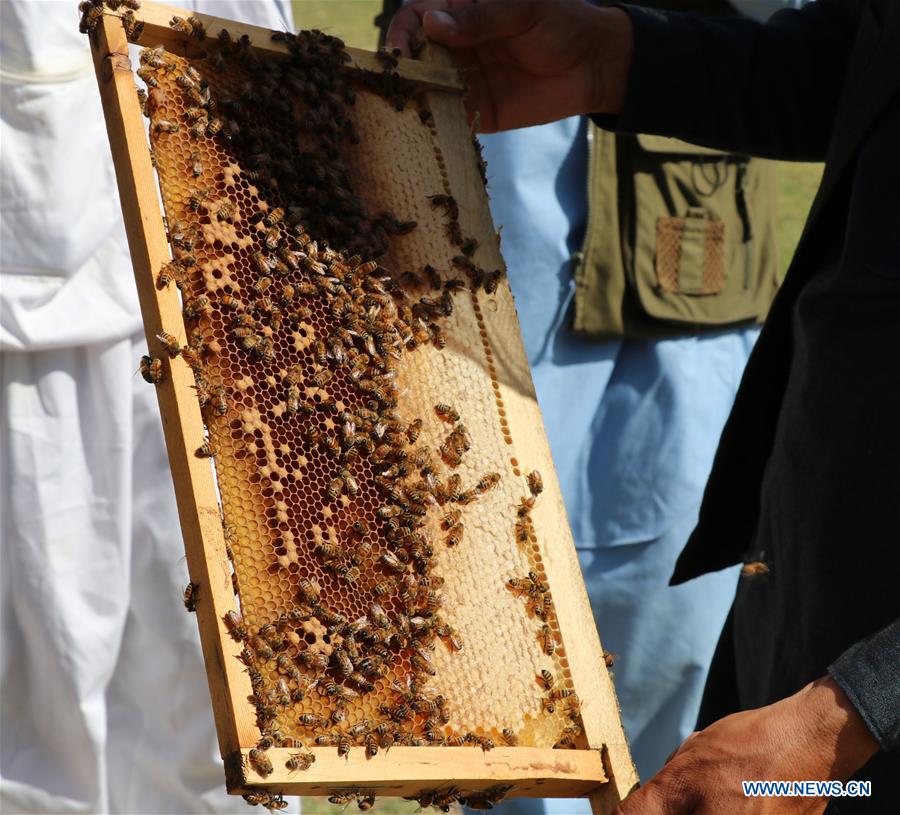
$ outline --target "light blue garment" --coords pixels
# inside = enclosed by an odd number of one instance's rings
[[[587,215],[587,141],[585,121],[575,118],[553,124],[483,137],[494,223],[502,227],[502,244],[535,383],[586,583],[605,648],[619,656],[614,673],[625,727],[640,774],[647,779],[692,730],[711,657],[734,592],[737,571],[729,570],[671,589],[667,584],[675,561],[693,527],[717,442],[758,330],[750,329],[667,341],[586,341],[570,330],[574,285],[569,257],[581,247]],[[568,815],[588,811],[585,801],[552,801],[546,811]],[[520,799],[503,807],[508,812],[540,812],[540,802]]]

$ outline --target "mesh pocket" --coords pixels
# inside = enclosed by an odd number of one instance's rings
[[[723,220],[707,218],[705,212],[702,216],[674,217],[660,217],[657,221],[656,248],[656,274],[660,289],[664,292],[698,295],[712,295],[723,291],[725,280],[724,244],[725,224]]]

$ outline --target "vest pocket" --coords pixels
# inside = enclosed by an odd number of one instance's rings
[[[748,159],[662,137],[637,135],[631,152],[633,188],[630,231],[634,246],[625,273],[640,308],[650,317],[689,329],[754,321],[764,315],[775,288],[775,266],[773,253],[753,251],[765,231],[757,221],[771,222],[772,216],[764,210],[773,203],[760,194],[755,169]]]
[[[686,217],[659,217],[656,224],[656,252],[655,263],[657,283],[664,292],[698,296],[716,295],[723,290],[725,281],[724,243],[725,223],[720,219],[709,218],[704,210],[691,208]]]

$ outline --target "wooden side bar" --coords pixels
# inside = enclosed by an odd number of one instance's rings
[[[352,748],[347,757],[339,757],[335,748],[312,748],[316,763],[307,771],[288,771],[284,764],[294,751],[282,747],[265,752],[273,766],[273,772],[266,776],[259,774],[249,761],[249,749],[236,752],[226,760],[226,778],[229,791],[234,792],[263,789],[274,794],[324,796],[342,789],[358,788],[390,796],[411,796],[420,794],[421,790],[455,786],[467,793],[500,785],[512,785],[511,796],[547,797],[587,795],[605,783],[606,777],[600,752],[595,750],[558,750],[518,747],[497,748],[486,753],[475,747],[393,747],[386,754],[367,759],[363,748]]]
[[[543,552],[543,564],[549,584],[572,679],[580,699],[583,724],[588,745],[603,752],[609,782],[590,796],[595,815],[606,815],[639,783],[621,723],[614,687],[604,662],[603,651],[593,618],[555,470],[543,472],[544,490],[533,514]],[[517,322],[515,306],[510,289],[505,281],[490,298],[482,290],[476,295],[482,311],[491,317],[483,322],[496,370],[508,425],[524,473],[531,469],[529,462],[544,462],[552,459]],[[448,174],[453,180],[465,233],[477,236],[485,255],[479,255],[485,268],[504,267],[497,240],[488,227],[492,224],[487,197],[477,164],[477,157],[460,95],[430,92],[428,98],[448,166]],[[424,56],[428,61],[449,64],[446,52],[429,45]]]
[[[182,358],[169,359],[155,335],[163,330],[185,342],[185,332],[179,295],[174,285],[159,290],[155,278],[162,264],[171,258],[146,134],[128,54],[128,45],[120,18],[107,13],[92,38],[92,51],[116,173],[124,219],[150,354],[163,360],[164,380],[156,386],[191,580],[197,584],[197,615],[220,749],[223,756],[258,738],[250,705],[242,701],[251,693],[249,679],[236,658],[240,649],[227,634],[222,618],[235,604],[212,468],[208,459],[197,458],[193,453],[203,441],[205,433],[191,370]]]

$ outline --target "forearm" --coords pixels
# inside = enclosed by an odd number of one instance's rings
[[[847,4],[834,0],[819,0],[800,11],[782,10],[765,25],[744,19],[712,19],[625,6],[634,26],[634,52],[621,113],[617,116],[596,116],[597,123],[609,129],[667,135],[733,152],[797,160],[820,160],[824,158],[855,33],[856,21]]]
[[[842,654],[828,669],[831,676],[857,710],[871,733],[885,751],[900,749],[900,618],[877,633],[857,643]]]

